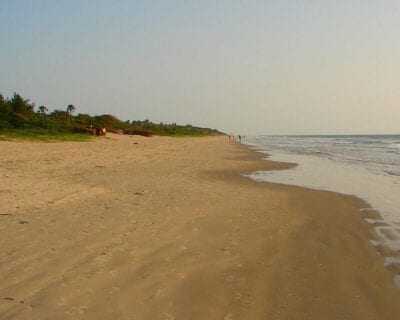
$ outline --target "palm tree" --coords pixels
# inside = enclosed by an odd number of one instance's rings
[[[46,114],[46,113],[48,110],[48,108],[42,105],[38,107],[40,113],[42,114]]]
[[[72,114],[72,113],[77,109],[71,104],[67,106],[67,111],[71,116]]]

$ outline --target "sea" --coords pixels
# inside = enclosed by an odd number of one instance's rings
[[[371,240],[372,244],[376,246],[383,245],[390,248],[394,254],[385,258],[385,265],[400,264],[400,135],[361,135],[279,136],[260,135],[243,137],[242,142],[259,151],[266,154],[269,160],[298,164],[294,168],[286,170],[268,171],[257,171],[247,176],[258,181],[263,181],[300,186],[315,189],[331,191],[355,196],[365,201],[369,205],[359,211],[377,210],[380,214],[381,219],[366,219],[372,226],[380,221],[375,228],[378,240]],[[400,287],[400,276],[395,276],[395,283]]]

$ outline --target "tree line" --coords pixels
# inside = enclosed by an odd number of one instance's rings
[[[129,121],[131,120],[123,121],[112,115],[107,114],[92,116],[88,114],[80,113],[76,113],[76,107],[71,104],[66,105],[65,110],[56,109],[50,113],[46,106],[42,105],[36,107],[36,104],[14,92],[13,96],[6,98],[0,93],[0,131],[14,130],[25,129],[23,130],[37,129],[51,133],[66,132],[75,133],[84,132],[86,127],[105,127],[108,131],[121,132],[124,130],[150,130],[153,134],[162,135],[218,135],[222,133],[217,130],[208,128],[203,128],[190,125],[179,125],[175,123],[170,124],[158,123],[154,123],[147,119],[143,121],[137,120]]]

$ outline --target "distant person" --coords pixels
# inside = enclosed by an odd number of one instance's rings
[[[239,142],[241,142],[242,137],[240,136],[242,135],[238,135]]]

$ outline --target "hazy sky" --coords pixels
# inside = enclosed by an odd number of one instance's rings
[[[79,112],[95,114],[106,113],[114,114],[123,119],[149,119],[153,121],[188,123],[242,133],[289,134],[346,133],[400,133],[400,0],[378,0],[262,0],[181,0],[122,1],[118,0],[0,0],[0,92],[7,97],[15,91],[39,104],[43,104],[51,108],[63,108],[72,102]]]

